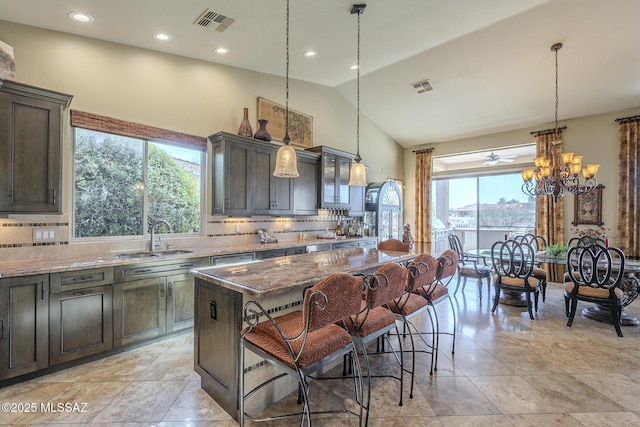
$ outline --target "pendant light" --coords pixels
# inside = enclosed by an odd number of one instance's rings
[[[357,93],[357,108],[356,131],[357,151],[350,171],[349,186],[367,186],[366,173],[365,165],[361,161],[362,159],[359,152],[360,128],[360,16],[364,11],[366,4],[358,4],[352,6],[351,14],[357,14],[357,77],[356,81]]]
[[[286,55],[285,94],[285,134],[283,140],[284,144],[277,150],[276,163],[274,170],[273,175],[277,177],[288,178],[294,178],[299,176],[297,168],[297,158],[295,150],[290,144],[291,140],[289,136],[289,110],[288,106],[289,98],[289,14],[289,0],[286,0]]]

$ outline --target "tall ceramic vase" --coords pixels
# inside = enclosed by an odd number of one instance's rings
[[[269,121],[264,119],[260,119],[258,120],[259,124],[259,128],[254,135],[254,138],[257,139],[269,142],[273,139],[272,138],[271,134],[267,131],[266,126],[268,122]]]
[[[243,119],[238,130],[238,135],[251,138],[253,133],[248,117],[248,108],[244,108],[243,117]]]

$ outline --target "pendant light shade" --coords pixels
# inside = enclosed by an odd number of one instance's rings
[[[349,186],[367,186],[366,173],[365,165],[361,161],[362,159],[359,152],[360,128],[360,16],[364,11],[366,4],[358,4],[352,6],[351,14],[357,14],[357,77],[356,81],[357,91],[357,112],[356,131],[357,151],[350,171]]]
[[[276,163],[273,174],[274,176],[284,178],[294,178],[299,176],[297,168],[297,156],[294,148],[290,145],[289,128],[289,110],[288,106],[289,98],[289,14],[289,0],[286,0],[286,63],[285,86],[285,135],[283,139],[284,146],[279,147],[276,158]]]

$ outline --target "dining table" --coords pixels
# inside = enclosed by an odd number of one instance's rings
[[[640,273],[640,257],[626,257],[623,280],[619,287],[623,292],[625,297],[622,309],[621,320],[621,326],[635,326],[640,325],[640,319],[633,315],[625,312],[624,308],[631,304],[640,294],[640,278],[637,277]],[[611,323],[611,317],[609,308],[599,304],[594,304],[583,309],[582,313],[584,317],[594,320],[606,323]],[[545,251],[541,251],[536,254],[536,261],[541,264],[558,265],[566,266],[566,256],[556,257],[548,256]],[[521,296],[521,294],[508,293],[500,302],[512,306],[526,306],[526,302]],[[469,254],[477,256],[484,256],[487,260],[489,266],[491,263],[491,249],[477,249],[468,251]],[[612,268],[616,268],[615,261]]]

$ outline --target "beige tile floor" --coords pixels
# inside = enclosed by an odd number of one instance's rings
[[[624,338],[618,338],[612,326],[577,316],[571,329],[567,327],[560,284],[549,284],[546,303],[541,303],[536,320],[530,320],[525,309],[500,305],[495,314],[491,314],[489,298],[478,301],[476,283],[470,282],[464,292],[459,292],[454,301],[458,317],[456,351],[452,356],[450,338],[442,338],[438,371],[431,377],[428,371],[429,359],[427,354],[417,354],[416,386],[413,399],[408,399],[408,384],[403,406],[398,406],[399,389],[397,380],[374,379],[370,426],[417,426],[545,426],[640,426],[640,327],[623,327]],[[8,387],[0,389],[0,402],[35,403],[38,409],[35,413],[1,413],[0,425],[171,426],[233,426],[237,425],[199,386],[199,377],[193,370],[193,335],[189,333]],[[355,410],[349,381],[317,381],[310,387],[315,408],[327,409],[348,407]],[[355,418],[341,414],[314,418],[314,426],[357,426]],[[87,405],[75,408],[84,412],[42,412],[39,405],[49,402]],[[398,370],[389,356],[379,356],[373,361],[375,370]],[[295,399],[289,398],[272,407],[273,412],[295,408]],[[444,324],[451,319],[447,303],[439,304],[439,316]],[[634,302],[627,311],[640,316],[640,302]],[[274,426],[298,424],[297,420],[268,423]]]

